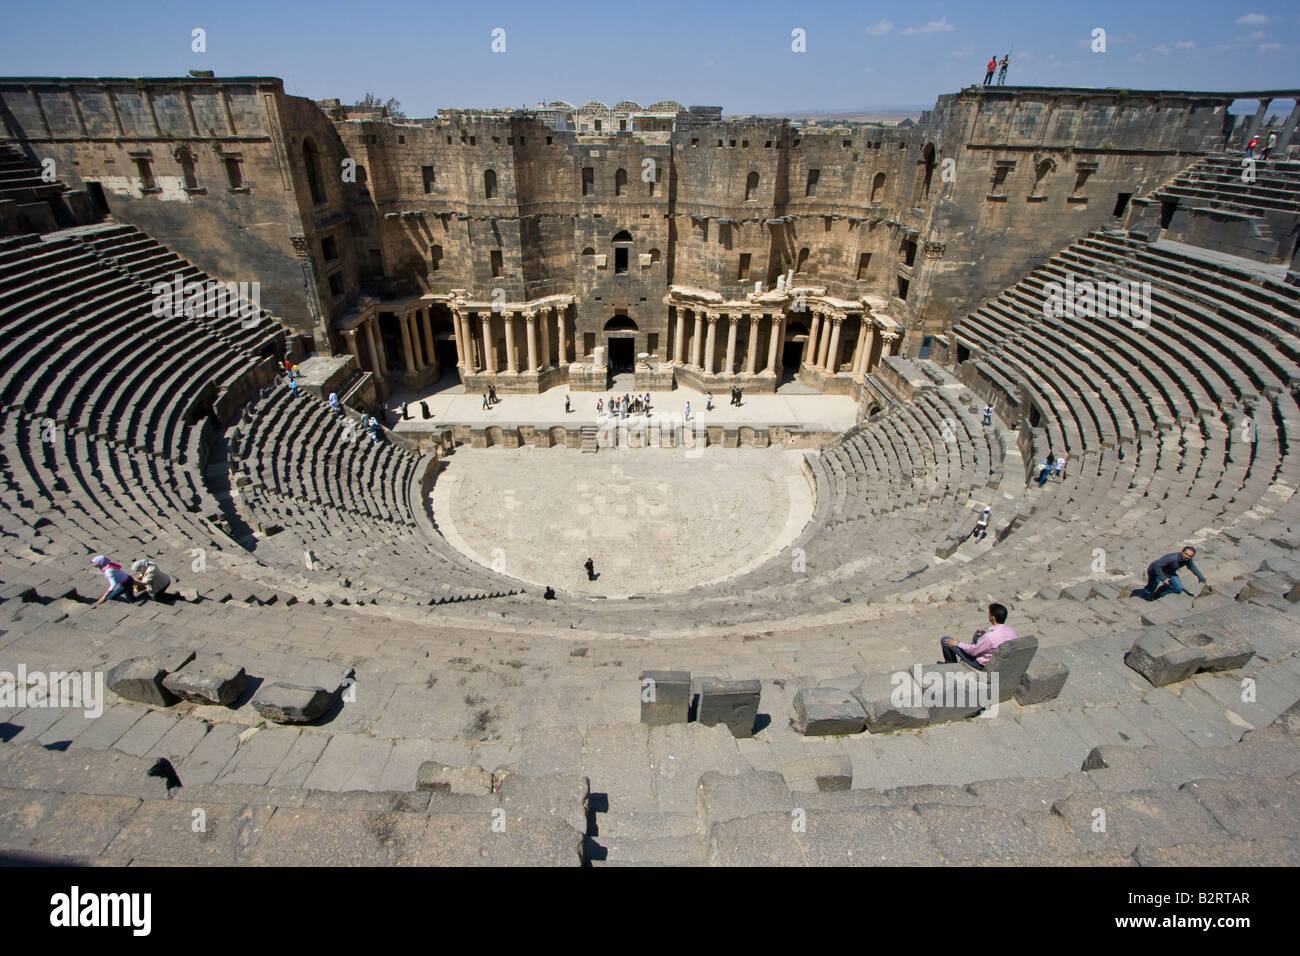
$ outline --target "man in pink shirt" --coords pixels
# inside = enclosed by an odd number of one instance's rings
[[[944,636],[941,640],[941,648],[945,663],[954,663],[959,660],[979,670],[983,670],[999,645],[1017,638],[1015,630],[1006,624],[1008,609],[999,603],[991,603],[988,609],[988,617],[990,628],[975,630],[972,643],[962,643],[949,636]]]

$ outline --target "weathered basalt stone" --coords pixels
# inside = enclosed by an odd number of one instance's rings
[[[1139,637],[1125,655],[1124,660],[1129,667],[1141,674],[1154,686],[1163,686],[1189,678],[1205,663],[1206,655],[1201,649],[1184,645],[1162,630],[1151,630]]]
[[[171,648],[163,648],[151,656],[125,660],[109,671],[106,680],[108,687],[117,695],[127,700],[159,706],[169,706],[177,702],[179,698],[164,686],[164,679],[171,673],[178,670],[194,659],[194,651]]]
[[[690,673],[686,671],[642,671],[639,688],[641,704],[641,723],[651,726],[660,726],[688,721],[692,694]]]
[[[793,704],[796,716],[796,727],[803,736],[824,736],[862,733],[866,725],[866,714],[860,702],[849,693],[835,688],[804,688],[796,694]]]
[[[276,682],[268,682],[260,686],[251,703],[260,716],[267,720],[278,723],[309,723],[319,718],[339,702],[342,688],[329,689]]]
[[[757,716],[762,684],[757,680],[729,680],[707,677],[696,681],[699,697],[696,721],[707,726],[725,724],[736,738],[747,738],[752,736]]]
[[[866,727],[873,734],[916,728],[928,725],[932,721],[926,707],[920,705],[920,690],[909,671],[901,671],[894,673],[880,673],[867,675],[853,693],[864,709]]]
[[[245,668],[227,662],[219,657],[205,655],[190,662],[180,669],[169,674],[162,681],[163,687],[182,699],[196,703],[229,706],[239,699],[246,686]]]
[[[1069,675],[1069,668],[1062,662],[1045,660],[1037,656],[1029,665],[1017,684],[1014,694],[1017,703],[1023,706],[1045,702],[1056,698],[1064,686]]]
[[[433,760],[422,762],[417,771],[416,784],[416,791],[444,792],[477,795],[487,795],[493,792],[493,774],[479,767],[452,767]]]

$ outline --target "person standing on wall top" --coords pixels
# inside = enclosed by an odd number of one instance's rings
[[[997,85],[1005,85],[1007,73],[1009,65],[1009,54],[1003,56],[1000,66],[997,81]]]
[[[988,62],[986,69],[986,74],[983,85],[987,86],[991,85],[998,62],[995,54]]]

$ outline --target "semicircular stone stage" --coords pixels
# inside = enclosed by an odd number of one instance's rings
[[[748,572],[789,546],[806,526],[815,505],[814,486],[801,452],[775,449],[724,449],[716,446],[694,452],[680,449],[605,449],[596,457],[562,449],[458,449],[438,478],[431,495],[434,519],[449,543],[476,562],[506,575],[579,595],[609,597],[678,591],[716,582]],[[588,582],[583,566],[589,556],[594,562],[598,578]]]

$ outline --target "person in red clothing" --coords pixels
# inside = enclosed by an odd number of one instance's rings
[[[941,649],[945,663],[955,663],[959,660],[978,670],[983,670],[999,645],[1015,639],[1017,635],[1013,628],[1006,625],[1008,610],[1005,606],[998,603],[991,603],[988,608],[988,617],[990,628],[975,630],[972,643],[962,643],[949,636],[944,636],[941,640]]]
[[[998,63],[996,56],[995,54],[988,62],[986,69],[986,74],[983,85],[986,86],[991,85]]]

